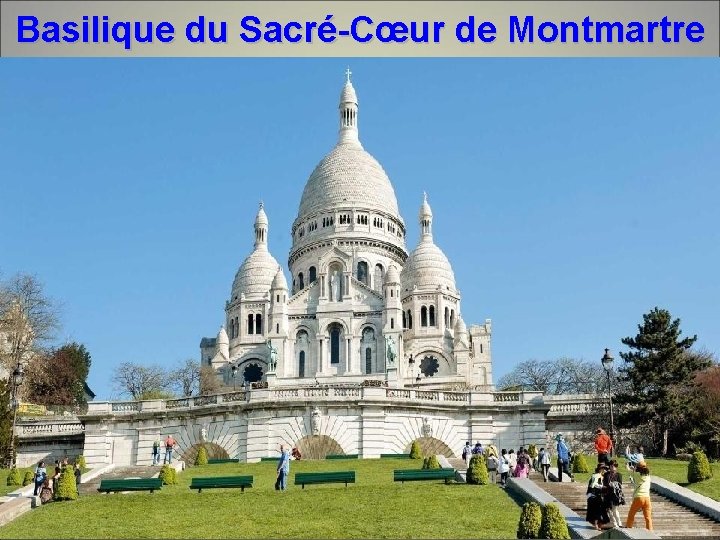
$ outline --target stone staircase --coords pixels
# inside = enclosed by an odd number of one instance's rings
[[[106,473],[99,476],[80,485],[79,495],[94,493],[95,495],[102,479],[108,479],[145,478],[155,477],[160,473],[160,466],[123,466],[117,467]]]
[[[684,538],[711,537],[720,538],[720,523],[697,513],[655,493],[651,494],[654,533],[663,538]],[[530,478],[541,488],[584,518],[586,513],[587,505],[586,492],[587,486],[585,482],[544,482],[540,474],[533,473]],[[620,515],[624,525],[632,499],[632,486],[625,484],[626,505],[620,507]],[[634,528],[644,528],[644,520],[642,512],[638,512],[635,517]]]

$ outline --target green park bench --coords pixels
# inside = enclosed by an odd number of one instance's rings
[[[347,483],[355,483],[355,471],[340,471],[338,472],[306,473],[296,473],[295,478],[295,485],[302,485],[302,489],[304,489],[305,485],[331,483],[344,483],[347,488]]]
[[[401,459],[410,459],[410,458],[409,454],[380,454],[380,458]]]
[[[397,482],[430,480],[445,480],[445,483],[455,478],[455,468],[442,468],[440,469],[416,469],[394,470],[394,481]]]
[[[160,490],[162,486],[162,480],[159,478],[141,478],[139,479],[105,479],[101,481],[98,491],[102,493],[133,491],[149,491],[152,493],[156,490]]]
[[[189,489],[197,489],[200,494],[203,489],[220,488],[240,488],[243,493],[244,489],[252,487],[253,483],[253,476],[232,476],[228,477],[205,477],[193,478]]]
[[[238,463],[238,459],[226,458],[220,458],[216,459],[208,459],[208,464],[215,464],[234,463]]]
[[[279,461],[280,457],[279,455],[275,457],[261,457],[260,461],[262,462],[275,461]]]
[[[327,460],[332,460],[353,459],[358,459],[358,454],[348,454],[350,455],[342,454],[329,454],[325,456],[326,461]]]

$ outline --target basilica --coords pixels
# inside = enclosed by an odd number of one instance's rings
[[[225,322],[215,338],[203,338],[200,345],[202,365],[212,367],[225,386],[261,383],[277,387],[316,384],[358,384],[373,380],[389,386],[455,390],[466,389],[491,390],[492,384],[490,320],[468,327],[462,318],[461,297],[450,262],[432,237],[433,214],[426,194],[421,198],[417,220],[408,226],[419,227],[420,241],[410,253],[406,247],[406,223],[399,211],[394,189],[381,164],[361,145],[358,128],[359,105],[349,72],[339,100],[339,131],[336,144],[309,175],[291,231],[292,245],[288,256],[289,280],[268,246],[269,221],[262,203],[254,220],[254,246],[237,271],[225,308]]]

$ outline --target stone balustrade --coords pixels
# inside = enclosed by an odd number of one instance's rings
[[[314,385],[310,386],[276,387],[236,391],[219,394],[164,400],[109,402],[89,402],[87,415],[109,415],[116,416],[146,412],[182,409],[195,409],[230,404],[246,403],[259,406],[265,403],[290,402],[298,400],[328,401],[345,400],[374,400],[409,401],[417,403],[443,403],[447,405],[505,407],[522,404],[531,405],[548,404],[544,401],[542,393],[525,391],[511,392],[448,391],[411,388],[390,388],[385,386],[337,385]],[[565,401],[553,400],[552,406],[555,410],[572,411],[581,413],[588,411],[585,403],[579,403],[570,396],[563,396]]]
[[[26,423],[28,424],[18,423],[16,426],[16,436],[23,438],[42,437],[75,435],[84,433],[85,428],[83,423],[79,421],[69,422],[68,421],[60,422],[49,421],[41,423]]]

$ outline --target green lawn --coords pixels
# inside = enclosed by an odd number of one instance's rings
[[[7,478],[9,473],[9,469],[0,469],[0,497],[18,489],[23,486],[7,486]],[[24,478],[25,472],[28,471],[34,472],[34,467],[29,468],[23,468],[19,469],[21,477],[21,479]]]
[[[0,538],[45,538],[51,530],[53,538],[219,538],[224,537],[389,538],[514,538],[521,508],[499,487],[427,482],[393,483],[392,469],[419,468],[419,461],[383,459],[373,460],[308,461],[292,462],[289,489],[283,493],[274,491],[275,463],[210,465],[190,468],[178,476],[179,486],[164,486],[161,492],[83,496],[77,501],[52,503],[24,515],[0,529]],[[254,487],[243,493],[238,490],[207,490],[200,494],[187,488],[193,476],[221,476],[248,473],[254,476]],[[356,470],[356,484],[347,486],[335,484],[301,487],[292,485],[295,472],[339,471]]]
[[[658,476],[716,500],[720,502],[720,463],[711,463],[713,470],[713,478],[700,482],[692,484],[687,484],[687,470],[688,462],[671,459],[649,458],[646,461],[650,470],[651,476]],[[618,459],[619,465],[619,470],[622,474],[625,482],[631,474],[627,471],[625,459]],[[590,473],[575,473],[576,481],[587,483],[590,477]],[[588,464],[592,469],[597,463],[596,456],[588,456]],[[636,479],[640,476],[636,474]]]

